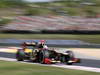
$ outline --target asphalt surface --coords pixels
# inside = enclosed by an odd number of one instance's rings
[[[96,68],[100,68],[100,60],[95,60],[85,59],[81,59],[81,63],[74,64],[72,65],[83,66],[92,67]],[[16,55],[13,53],[8,53],[0,52],[0,57],[11,58],[16,58]]]
[[[71,48],[75,47],[80,48],[85,48],[83,47],[88,48],[100,48],[100,44],[98,44],[90,43],[79,40],[46,40],[46,44],[49,46],[54,47],[71,47]],[[3,46],[19,46],[24,42],[30,42],[35,41],[33,42],[38,42],[41,40],[31,39],[0,39],[0,45]]]

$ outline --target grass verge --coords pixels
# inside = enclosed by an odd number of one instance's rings
[[[12,75],[10,74],[19,75],[74,75],[72,74],[77,75],[99,75],[100,73],[90,72],[85,71],[73,70],[60,68],[52,67],[43,66],[31,64],[27,64],[23,63],[12,62],[0,61],[0,75]]]
[[[12,38],[17,39],[57,39],[70,40],[79,40],[92,43],[100,43],[100,35],[99,34],[97,35],[82,35],[68,34],[0,34],[0,39],[14,39]]]

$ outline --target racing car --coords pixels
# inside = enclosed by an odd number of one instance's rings
[[[48,49],[50,48],[46,49],[45,48],[39,49],[36,47],[37,45],[35,42],[31,43],[28,42],[26,43],[27,42],[23,43],[23,47],[22,48],[17,50],[16,57],[17,60],[20,61],[29,60],[33,62],[37,62],[43,64],[51,64],[60,63],[64,63],[68,65],[72,65],[74,63],[80,63],[80,59],[76,58],[75,57],[72,51],[68,50],[67,50],[63,53],[59,52],[54,49]]]

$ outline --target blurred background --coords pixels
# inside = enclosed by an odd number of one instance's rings
[[[3,33],[92,33],[100,33],[100,0],[0,0],[0,32]]]

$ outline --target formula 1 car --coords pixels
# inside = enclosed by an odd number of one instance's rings
[[[31,61],[40,63],[45,64],[49,64],[60,63],[64,63],[68,65],[72,65],[74,63],[80,63],[80,59],[74,57],[74,55],[72,51],[66,50],[65,53],[61,53],[56,51],[57,50],[51,49],[40,49],[36,48],[36,43],[34,42],[35,43],[31,43],[27,42],[29,43],[24,43],[23,47],[24,46],[22,49],[18,49],[17,53],[16,54],[16,59],[19,61],[30,60]]]

